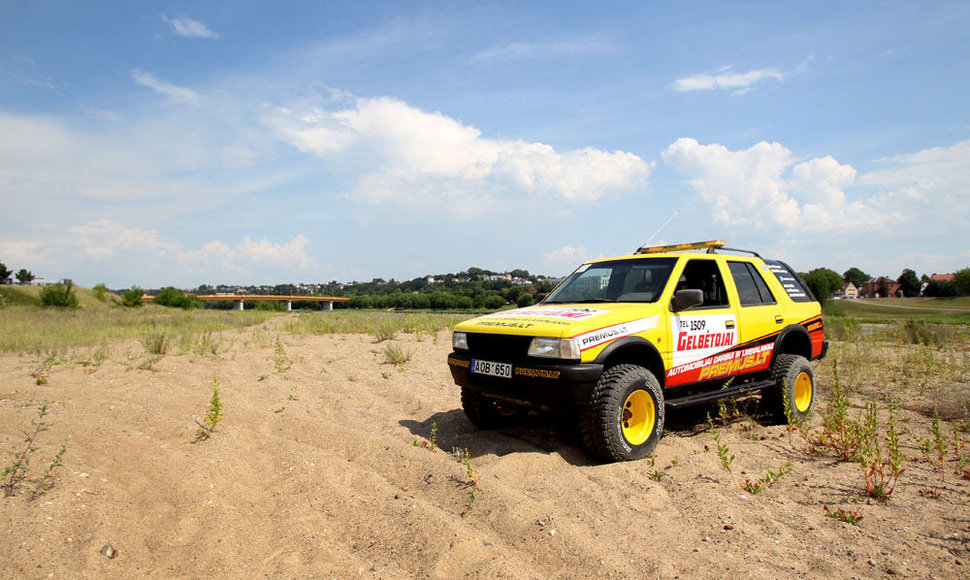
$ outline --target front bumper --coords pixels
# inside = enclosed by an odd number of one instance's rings
[[[457,385],[479,391],[491,396],[541,408],[561,408],[587,404],[593,388],[603,371],[603,365],[591,363],[549,363],[535,364],[531,361],[512,363],[511,378],[500,377],[471,373],[473,356],[465,352],[452,352],[448,357],[448,363],[454,380]]]

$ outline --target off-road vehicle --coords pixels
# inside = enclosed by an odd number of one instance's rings
[[[754,252],[725,248],[723,240],[668,246],[640,247],[634,255],[586,261],[537,305],[478,317],[456,325],[448,362],[468,418],[480,429],[497,428],[528,409],[567,412],[579,419],[583,441],[590,452],[610,462],[648,457],[662,436],[666,410],[759,391],[764,415],[776,421],[803,417],[813,409],[816,388],[810,361],[824,357],[827,349],[819,304],[799,276],[784,262],[764,259]]]

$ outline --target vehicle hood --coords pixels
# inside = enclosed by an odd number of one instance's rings
[[[543,304],[512,310],[502,311],[482,316],[459,323],[454,329],[460,332],[466,332],[568,338],[625,323],[653,319],[656,326],[663,305],[655,303],[581,303],[579,304]]]

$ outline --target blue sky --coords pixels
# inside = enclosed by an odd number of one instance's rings
[[[714,239],[786,260],[798,269],[859,267],[872,275],[947,272],[970,265],[970,5],[966,1],[910,2],[372,2],[366,1],[208,2],[59,2],[0,1],[0,261],[47,279],[71,278],[86,287],[105,281],[109,287],[370,280],[375,277],[402,279],[475,267],[564,275],[585,259],[627,253],[642,244]]]

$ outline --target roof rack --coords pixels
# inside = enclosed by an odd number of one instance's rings
[[[722,240],[711,240],[705,241],[668,245],[654,246],[641,246],[634,254],[647,254],[694,250],[705,249],[711,254],[715,249],[723,247],[726,242]]]

